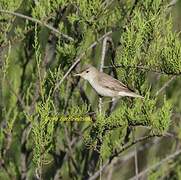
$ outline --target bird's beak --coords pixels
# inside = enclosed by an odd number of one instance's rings
[[[81,76],[81,73],[77,73],[79,74],[75,74],[72,76]]]

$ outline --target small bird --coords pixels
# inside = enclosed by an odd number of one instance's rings
[[[114,99],[116,99],[122,96],[137,97],[142,98],[144,97],[135,93],[131,90],[125,85],[121,82],[109,75],[99,71],[93,66],[91,65],[87,65],[87,67],[82,72],[73,76],[79,76],[83,78],[88,81],[95,90],[100,96],[110,97]]]

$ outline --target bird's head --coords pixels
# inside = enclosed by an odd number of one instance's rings
[[[96,75],[98,71],[94,66],[90,65],[86,65],[83,69],[84,70],[80,73],[73,75],[75,76],[79,76],[89,81],[93,79],[91,78],[94,78]]]

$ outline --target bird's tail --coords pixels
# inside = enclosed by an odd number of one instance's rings
[[[131,97],[142,98],[143,100],[144,97],[133,92],[120,92],[119,95],[122,96],[127,96]]]

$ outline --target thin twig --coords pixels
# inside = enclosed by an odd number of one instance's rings
[[[152,146],[156,144],[156,145],[163,139],[161,138],[155,138],[153,141],[146,143],[138,147],[137,148],[137,153],[140,153],[146,150],[147,149],[151,148]],[[119,164],[119,165],[123,164],[128,161],[132,158],[134,158],[135,152],[135,150],[132,151],[122,157],[116,160],[118,161],[114,164]]]
[[[30,136],[31,129],[31,127],[32,129],[31,124],[28,123],[28,124],[24,129],[22,133],[21,140],[21,152],[20,157],[21,161],[20,165],[21,179],[27,179],[27,173],[28,175],[27,170],[28,170],[27,165],[27,161],[31,151],[30,149],[29,151],[26,145],[26,144],[28,140],[29,134]]]
[[[135,159],[134,157],[135,163],[135,168],[136,180],[140,179],[138,177],[138,161],[137,152],[137,148],[135,146],[134,155]]]
[[[169,161],[169,160],[174,158],[180,154],[181,154],[181,149],[178,150],[172,154],[171,154],[157,163],[147,168],[143,171],[138,174],[138,178],[142,177],[142,176],[151,171],[157,168],[163,164]],[[130,180],[136,180],[136,177],[135,176],[129,179]]]
[[[51,30],[55,33],[59,34],[60,35],[64,38],[70,40],[68,41],[73,41],[75,40],[71,37],[67,35],[62,33],[52,26],[43,22],[39,20],[23,14],[19,13],[6,10],[0,9],[0,12],[3,13],[14,15],[21,18],[29,20],[33,22],[35,22],[41,25],[46,27]]]
[[[110,165],[109,170],[108,168],[108,173],[107,180],[111,180],[112,178],[113,173],[114,169],[113,171],[114,166],[114,162],[115,164],[114,159],[113,161]]]
[[[172,76],[174,77],[170,77],[172,78],[168,80],[156,93],[155,96],[158,96],[164,89],[165,91],[165,87],[166,89],[174,79],[175,81],[176,76]]]
[[[131,147],[136,144],[152,138],[155,137],[161,137],[158,135],[147,135],[149,136],[145,136],[140,138],[136,140],[135,140],[129,144],[122,147],[121,150],[112,155],[105,163],[102,167],[102,172],[104,171],[106,167],[110,164],[115,157],[117,157],[123,152]],[[94,180],[99,176],[100,172],[100,170],[99,170],[93,174],[89,179],[90,180]]]
[[[80,174],[79,169],[81,168],[78,168],[78,166],[76,162],[73,157],[73,155],[72,144],[71,146],[72,142],[69,137],[67,127],[65,126],[64,125],[65,137],[67,143],[68,149],[68,154],[69,156],[72,161],[74,167],[78,174],[79,172]]]
[[[99,68],[100,72],[103,72],[103,68],[105,63],[103,62],[105,62],[106,48],[107,42],[109,38],[110,37],[105,37],[103,41],[103,44],[101,57],[100,70]]]
[[[135,145],[134,152],[134,160],[135,170],[135,174],[137,178],[136,180],[138,180],[138,159],[137,152],[137,148]],[[134,141],[135,139],[135,127],[134,127],[132,132],[133,138]]]
[[[99,71],[102,72],[103,72],[104,63],[105,63],[106,48],[107,43],[108,39],[108,37],[105,37],[103,41],[102,51],[101,55],[101,59]],[[102,111],[102,99],[100,96],[99,101],[99,112],[101,115]]]
[[[101,37],[96,41],[93,43],[83,52],[76,58],[74,62],[70,67],[63,77],[62,78],[56,85],[54,89],[54,93],[56,90],[62,83],[67,77],[72,70],[77,66],[75,65],[78,65],[81,60],[86,54],[86,52],[94,47],[107,36],[108,36],[113,33],[111,32],[113,31],[110,31],[108,32]]]
[[[99,68],[100,72],[103,72],[103,67],[105,62],[106,48],[108,37],[105,37],[103,41],[102,52],[101,58],[100,69]],[[101,115],[102,111],[102,97],[99,97],[99,112]],[[100,154],[100,180],[101,180],[102,176],[102,158]],[[101,136],[101,142],[102,140],[102,134]]]

